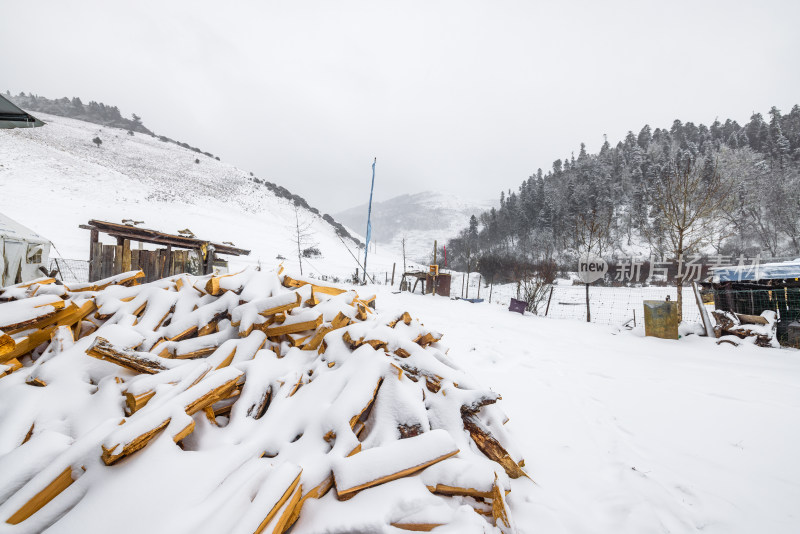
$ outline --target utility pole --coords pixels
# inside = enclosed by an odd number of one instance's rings
[[[363,283],[366,284],[367,272],[367,260],[368,254],[371,235],[371,209],[374,187],[375,174],[376,158],[375,158],[372,165],[372,178],[371,185],[370,198],[368,208],[368,218],[366,235],[365,252],[365,258],[364,262],[363,269],[364,274]]]

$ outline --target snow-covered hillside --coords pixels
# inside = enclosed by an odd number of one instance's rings
[[[467,227],[471,214],[476,216],[496,205],[491,201],[470,201],[451,194],[430,192],[403,195],[381,202],[373,202],[372,215],[372,239],[377,242],[377,250],[380,251],[382,245],[397,249],[401,248],[401,241],[405,236],[407,257],[426,264],[432,251],[434,240],[438,240],[440,246],[445,244],[447,240],[457,235],[460,230]],[[362,235],[365,231],[367,212],[367,203],[335,214],[337,220]]]
[[[0,211],[50,239],[63,258],[88,259],[89,233],[77,227],[91,219],[119,222],[125,218],[144,222],[143,226],[172,233],[187,228],[200,238],[219,242],[228,241],[253,252],[247,258],[231,258],[232,267],[247,264],[275,265],[284,256],[287,267],[297,267],[297,246],[292,236],[295,228],[294,205],[290,200],[278,197],[264,185],[255,182],[249,173],[234,166],[144,134],[128,135],[127,131],[41,113],[46,125],[39,129],[0,130]],[[304,261],[304,272],[316,276],[326,275],[344,278],[354,272],[356,264],[346,247],[357,255],[357,245],[347,238],[344,245],[333,227],[318,214],[300,207],[301,223],[310,223],[310,236],[303,247],[318,246],[322,256]],[[401,260],[385,249],[369,256],[370,272],[391,271],[392,262]],[[98,148],[92,141],[96,136],[103,142]],[[290,190],[292,184],[281,184]]]

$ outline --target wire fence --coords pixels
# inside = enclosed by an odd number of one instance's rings
[[[50,258],[49,271],[55,270],[57,278],[66,283],[84,283],[89,281],[89,262],[85,260],[81,260],[57,258]]]
[[[782,287],[773,289],[722,290],[714,290],[715,307],[721,310],[734,312],[739,314],[760,315],[768,309],[777,313],[777,332],[778,338],[782,343],[788,341],[790,324],[796,321],[800,321],[800,287]]]
[[[602,324],[619,325],[630,322],[638,325],[643,324],[643,302],[647,300],[656,300],[663,301],[667,299],[677,302],[677,291],[675,287],[644,287],[638,288],[589,286],[589,306],[591,314],[591,322]],[[544,302],[540,305],[539,314],[552,318],[586,320],[587,315],[586,294],[585,286],[553,286],[552,294],[547,295]],[[697,306],[694,294],[691,288],[683,288],[683,321],[692,322],[701,322],[700,312]]]

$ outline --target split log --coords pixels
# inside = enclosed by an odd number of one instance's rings
[[[334,296],[347,292],[347,290],[328,286],[323,286],[300,280],[294,279],[288,276],[284,276],[283,285],[286,287],[293,287],[298,288],[307,285],[311,285],[314,291],[314,292],[326,294]]]
[[[2,361],[2,357],[6,354],[11,352],[15,346],[15,342],[13,338],[7,334],[0,330],[0,361]]]
[[[735,313],[736,316],[742,324],[746,324],[767,325],[769,324],[768,320],[762,316]]]
[[[108,277],[104,279],[93,282],[80,284],[74,284],[67,286],[68,292],[73,292],[100,291],[112,285],[119,285],[128,287],[138,285],[140,279],[144,279],[145,275],[143,271],[139,270],[137,271],[131,271]]]
[[[8,518],[6,522],[9,524],[16,525],[26,520],[56,497],[69,486],[74,482],[71,467],[67,467],[62,473],[24,505]]]
[[[269,338],[274,338],[282,335],[301,332],[309,330],[314,330],[322,324],[322,315],[319,315],[316,319],[307,321],[293,323],[270,327],[266,329],[266,333]],[[288,318],[286,322],[288,323]]]
[[[492,517],[494,518],[496,526],[504,534],[512,533],[512,528],[507,505],[505,499],[505,494],[495,481],[492,491]]]
[[[481,422],[476,414],[462,412],[462,418],[464,426],[479,449],[490,459],[501,465],[509,477],[516,479],[522,477],[530,478],[522,469],[511,457],[505,449]]]
[[[253,533],[260,534],[287,503],[289,504],[281,515],[277,525],[286,525],[299,501],[302,490],[300,483],[302,471],[301,467],[282,462],[269,476],[266,481],[253,500],[253,513],[264,513],[259,511],[266,510],[266,514]],[[246,521],[250,517],[244,517]]]
[[[18,370],[23,367],[21,363],[15,358],[13,358],[0,365],[0,378],[8,375]]]
[[[154,374],[164,370],[170,369],[183,363],[173,360],[160,357],[154,354],[143,352],[138,352],[128,348],[120,347],[116,346],[104,338],[98,336],[87,350],[87,354],[95,358],[112,362],[118,365],[139,373],[143,373]]]
[[[413,474],[431,465],[457,454],[459,450],[452,438],[445,430],[437,429],[414,437],[393,442],[383,446],[370,449],[334,462],[334,478],[339,500],[346,500],[361,490]]]
[[[46,323],[47,319],[55,316],[58,311],[65,309],[65,301],[58,296],[48,295],[34,297],[0,304],[0,330],[9,335],[33,328],[40,328],[53,322]]]

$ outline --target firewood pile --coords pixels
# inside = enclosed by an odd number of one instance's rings
[[[497,394],[483,388],[448,356],[441,335],[407,313],[377,314],[374,297],[362,297],[352,290],[318,285],[317,281],[293,279],[281,271],[246,270],[228,276],[175,276],[140,285],[141,272],[130,272],[90,284],[70,287],[45,279],[0,289],[0,521],[20,532],[84,531],[88,516],[101,524],[105,513],[109,531],[244,532],[366,532],[429,531],[442,525],[449,532],[514,532],[508,499],[512,480],[526,476],[523,460],[511,445]]]
[[[736,346],[745,343],[751,343],[763,347],[779,347],[780,344],[777,339],[777,313],[770,310],[765,311],[759,316],[743,314],[720,310],[716,310],[712,312],[717,325],[713,328],[718,339],[717,344],[727,343]]]

